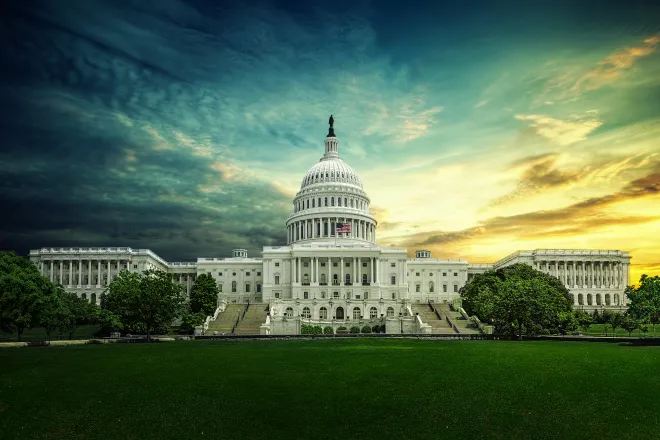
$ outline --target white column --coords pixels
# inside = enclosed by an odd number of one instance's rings
[[[345,285],[344,270],[344,258],[342,257],[340,257],[340,284],[341,286]]]
[[[91,285],[91,280],[92,272],[91,268],[92,260],[90,260],[92,259],[88,260],[88,276],[87,285]]]
[[[63,279],[63,274],[62,276],[63,270],[63,260],[60,260],[59,279],[59,284],[62,285]],[[51,261],[51,282],[53,279],[53,274],[52,270],[54,261]]]
[[[96,285],[101,285],[101,262],[100,258],[97,262],[98,267],[97,270],[98,277]]]
[[[107,280],[106,285],[108,285],[109,287],[111,280],[111,269],[110,265],[111,261],[110,258],[107,262]]]
[[[376,267],[375,274],[375,279],[377,283],[380,283],[379,269],[380,259],[376,257],[375,258],[375,269]]]
[[[327,281],[327,285],[330,286],[332,285],[331,276],[331,266],[332,264],[331,259],[329,256],[327,260],[327,264],[328,270],[327,268],[328,274]]]
[[[83,260],[79,259],[79,266],[78,277],[78,281],[77,285],[81,285],[82,283],[82,261]]]
[[[72,275],[72,260],[69,260],[70,264],[69,265],[68,284],[68,285],[72,285],[73,280]]]
[[[297,261],[296,281],[298,283],[300,283],[302,280],[302,274],[301,270],[302,262],[302,258],[298,256]]]
[[[358,278],[358,259],[357,257],[353,257],[353,283],[354,285],[359,282]]]

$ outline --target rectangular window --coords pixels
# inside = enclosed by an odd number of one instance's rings
[[[396,294],[394,291],[392,294],[392,298],[393,300],[396,299]]]
[[[138,267],[137,263],[136,265],[135,263],[133,266],[134,269],[137,269]]]
[[[396,276],[391,276],[391,283],[392,285],[396,285]]]
[[[207,274],[210,278],[211,275],[211,272],[207,272]]]
[[[280,263],[279,262],[275,262],[275,267],[279,267]]]
[[[368,292],[364,292],[363,298],[366,299],[368,299]]]
[[[416,272],[416,276],[419,277],[420,275],[420,273],[418,272]]]
[[[304,292],[303,295],[303,299],[309,299],[309,294],[308,292]]]
[[[443,285],[443,292],[446,293],[447,291],[447,285]]]
[[[308,267],[309,263],[308,265],[308,262],[304,262],[303,265],[303,267]]]
[[[416,292],[420,292],[420,286],[418,283],[416,286]]]
[[[256,291],[257,293],[261,293],[262,289],[262,285],[261,284],[257,284],[256,287]]]
[[[325,262],[321,262],[323,263],[320,263],[321,268],[322,267],[326,267],[326,263]]]
[[[345,262],[345,267],[350,267],[350,263],[348,261],[346,264]]]
[[[250,272],[246,272],[246,276],[250,276]]]
[[[367,267],[367,263],[365,262],[363,262],[362,265],[362,267]]]
[[[334,299],[338,299],[339,297],[339,292],[333,292],[333,297]]]
[[[275,298],[278,299],[280,298],[280,292],[275,292]]]
[[[458,292],[458,285],[454,285],[454,292]]]
[[[447,276],[447,273],[445,272],[444,271],[442,275],[444,276]]]
[[[222,276],[223,275],[222,271],[218,270],[218,276]]]
[[[257,276],[261,276],[261,272],[257,272],[256,274]]]
[[[250,291],[250,285],[249,283],[245,285],[245,292],[249,293]]]
[[[391,263],[391,267],[396,267],[396,263],[392,262],[394,263]]]
[[[325,299],[326,295],[326,293],[327,292],[323,291],[321,293],[321,299]]]
[[[454,277],[457,277],[458,275],[455,271],[454,273]]]
[[[222,293],[223,290],[222,289],[223,285],[221,284],[219,284],[218,287],[219,292]]]
[[[279,284],[279,280],[280,278],[277,274],[275,277],[275,284]]]
[[[333,267],[337,267],[338,265],[338,263],[334,262],[333,263]]]
[[[360,295],[358,294],[357,294],[355,299],[359,300],[360,299],[361,299]],[[350,300],[350,295],[349,298]]]

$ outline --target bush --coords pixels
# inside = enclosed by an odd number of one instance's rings
[[[380,333],[380,325],[375,325],[371,328],[371,332],[374,333]]]
[[[323,332],[323,328],[320,326],[313,326],[311,335],[312,334],[316,335],[324,333]]]
[[[332,327],[328,326],[327,326],[323,328],[323,334],[334,334]]]
[[[313,334],[313,327],[312,325],[304,324],[301,327],[301,334]]]
[[[366,325],[362,327],[361,332],[365,334],[370,333],[371,333],[372,330],[370,326]]]
[[[338,333],[340,331],[346,331],[347,329],[347,327],[343,326],[341,326],[337,328]]]
[[[349,333],[347,329],[344,328],[343,330],[338,329],[336,332],[336,334],[347,334]]]
[[[350,333],[355,334],[361,333],[360,332],[360,328],[357,326],[352,326],[350,329]]]

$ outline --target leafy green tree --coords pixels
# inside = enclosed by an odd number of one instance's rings
[[[151,339],[151,333],[156,329],[166,328],[183,310],[185,298],[183,292],[183,286],[175,283],[172,275],[161,271],[149,270],[140,275],[123,270],[109,286],[104,301],[104,307],[120,319],[124,328],[141,332],[146,332],[148,341]]]
[[[26,258],[17,255],[13,252],[2,251],[0,255],[0,327],[3,331],[12,333],[16,332],[20,341],[25,329],[35,327],[39,322],[39,315],[45,299],[53,290],[53,284],[40,274],[36,266]]]
[[[183,334],[190,334],[194,332],[194,327],[201,325],[205,321],[206,317],[205,313],[200,311],[196,313],[187,313],[182,316],[182,321],[180,327],[180,332]]]
[[[592,322],[596,324],[600,324],[602,323],[600,314],[599,313],[597,309],[595,310],[594,311],[592,317]]]
[[[588,313],[582,310],[575,310],[575,316],[578,325],[582,330],[585,334],[588,333],[589,328],[592,323],[594,318]]]
[[[629,336],[631,336],[633,331],[639,328],[640,328],[640,324],[638,320],[633,316],[627,313],[622,317],[621,322],[621,327],[628,332]]]
[[[206,316],[213,315],[217,307],[217,302],[219,291],[215,280],[212,276],[205,274],[200,274],[197,278],[191,288],[190,297],[190,311],[193,313],[203,312],[205,318]]]
[[[49,342],[54,331],[62,332],[69,327],[74,318],[72,312],[68,306],[68,302],[66,298],[67,294],[61,286],[53,286],[52,292],[44,297],[38,317],[38,324],[45,329]]]
[[[527,264],[516,264],[511,266],[477,275],[460,290],[463,306],[469,315],[476,315],[481,321],[493,325],[497,334],[516,335],[521,338],[523,334],[553,333],[560,330],[560,313],[572,312],[572,303],[568,289],[555,277],[536,270]]]
[[[75,294],[65,292],[62,298],[70,312],[70,318],[59,328],[68,334],[68,339],[72,339],[75,332],[79,326],[87,324],[94,320],[98,309],[95,304],[90,303],[86,300],[79,297]]]
[[[574,313],[570,311],[560,312],[558,316],[559,320],[559,324],[558,328],[561,334],[565,335],[571,332],[574,332],[578,327],[578,321]]]
[[[608,322],[612,329],[612,335],[616,337],[616,329],[622,327],[623,321],[624,323],[624,318],[622,314],[617,312],[616,312],[609,314],[609,318]]]
[[[626,286],[625,293],[629,301],[628,312],[637,319],[651,324],[653,329],[653,334],[655,334],[655,325],[660,323],[660,276],[649,277],[645,274],[640,277],[639,286]]]

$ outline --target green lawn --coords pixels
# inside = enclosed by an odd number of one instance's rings
[[[588,335],[593,336],[606,336],[605,330],[606,324],[592,324],[589,328]],[[621,328],[616,328],[616,337],[630,337],[627,331]],[[638,330],[632,332],[632,337],[641,337],[645,336],[644,333]],[[652,325],[648,325],[648,331],[645,335],[648,337],[654,336],[653,329]],[[660,326],[656,326],[656,331],[655,336],[660,336]],[[612,336],[611,327],[608,330],[607,336]]]
[[[115,344],[69,347],[34,347],[0,350],[0,437],[4,439],[225,439],[232,440],[251,439],[463,439],[656,439],[660,430],[660,414],[657,410],[660,393],[660,347],[636,347],[602,343],[554,342],[384,340],[367,338],[351,340],[281,341],[183,341],[148,344]]]

